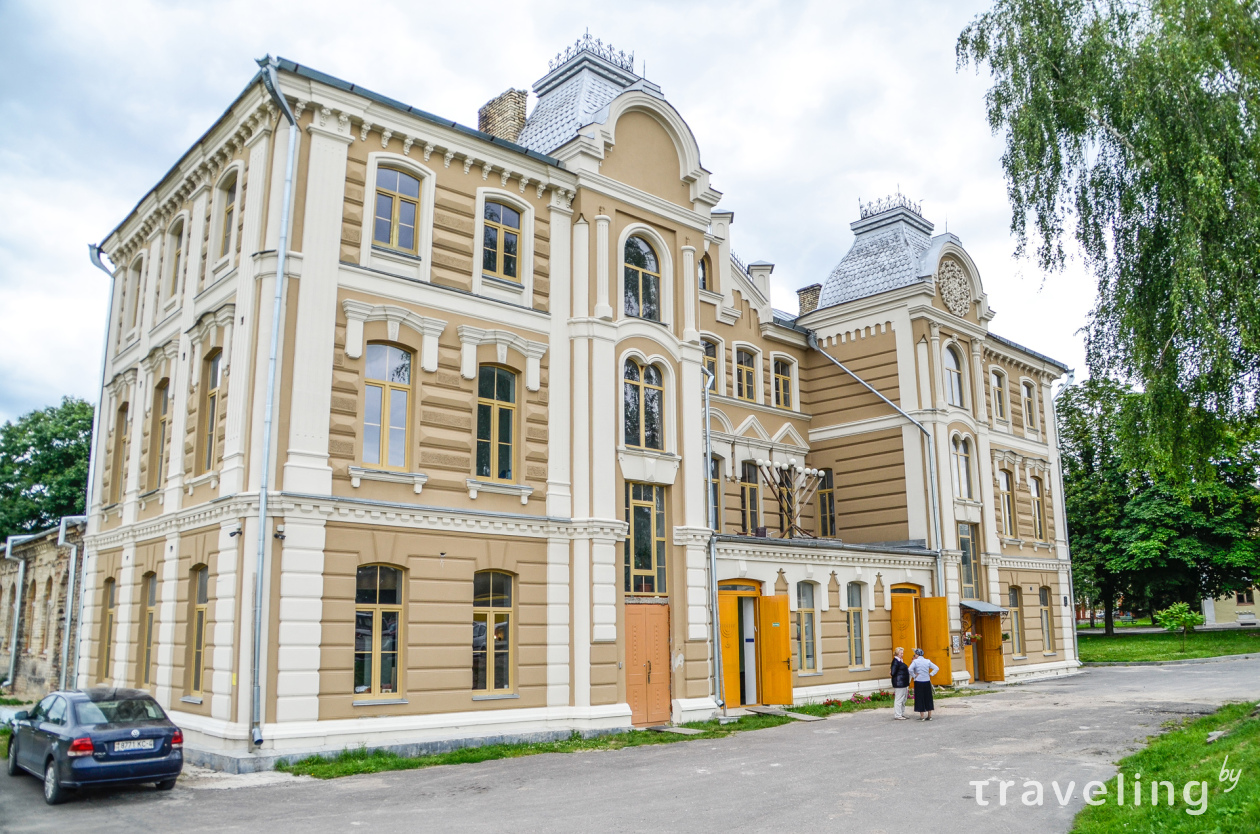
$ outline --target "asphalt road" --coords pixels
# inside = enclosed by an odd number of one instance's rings
[[[990,694],[941,701],[933,722],[893,722],[890,710],[869,711],[741,734],[725,739],[612,751],[549,755],[323,781],[289,779],[278,774],[228,777],[189,773],[173,791],[161,794],[149,787],[107,792],[85,792],[60,807],[45,806],[36,778],[0,776],[0,831],[9,832],[88,830],[95,832],[178,831],[344,832],[358,830],[518,831],[797,831],[1064,832],[1081,806],[1084,782],[1112,777],[1115,763],[1168,721],[1208,712],[1225,701],[1260,698],[1260,668],[1253,659],[1182,666],[1089,668],[1074,676],[1004,688]],[[1045,806],[1027,808],[1019,800],[1026,779],[1045,784]],[[1068,805],[1061,807],[1051,785],[1077,784]],[[978,806],[971,780],[994,779],[984,794],[988,807]],[[1004,807],[996,801],[997,779],[1015,781]]]

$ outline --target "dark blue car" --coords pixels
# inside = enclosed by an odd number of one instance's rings
[[[44,796],[49,805],[65,800],[67,789],[90,786],[154,782],[160,791],[173,788],[183,766],[183,735],[148,692],[129,689],[97,688],[84,691],[56,692],[45,697],[32,711],[16,713],[8,754],[8,775],[17,776],[24,770],[44,779]]]

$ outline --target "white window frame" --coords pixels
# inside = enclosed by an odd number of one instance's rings
[[[487,186],[477,189],[474,220],[472,291],[475,295],[481,295],[533,308],[534,273],[534,231],[535,211],[533,205],[523,197],[505,189]],[[511,282],[491,276],[484,276],[482,268],[482,245],[484,230],[484,209],[487,201],[503,203],[521,213],[521,227],[519,231],[518,266],[519,287],[511,287]]]
[[[383,151],[369,153],[367,162],[364,204],[361,223],[360,250],[360,266],[427,283],[431,281],[432,244],[434,223],[436,173],[430,168],[404,155]],[[419,218],[417,224],[417,252],[414,256],[392,250],[374,247],[373,238],[376,173],[382,165],[402,171],[418,178],[420,182]],[[473,262],[479,273],[480,257],[476,256]],[[480,251],[474,240],[474,255]],[[479,280],[475,278],[474,289],[479,285]]]
[[[664,326],[672,331],[674,323],[674,268],[671,251],[665,240],[656,229],[646,224],[636,222],[627,224],[620,232],[616,249],[611,255],[614,260],[616,284],[616,316],[618,320],[634,320],[640,317],[628,316],[625,312],[625,295],[624,252],[626,241],[632,236],[639,236],[645,239],[652,247],[658,259],[660,270],[660,292],[661,314],[660,321],[654,323]],[[638,320],[651,321],[647,318]]]
[[[244,161],[238,160],[228,165],[214,186],[209,243],[209,251],[214,254],[211,260],[212,266],[207,284],[215,283],[235,266],[235,255],[239,244],[238,240],[241,211],[241,192],[245,171]],[[222,256],[218,254],[222,239],[223,209],[227,191],[223,184],[235,173],[235,179],[233,194],[234,213],[228,252]]]

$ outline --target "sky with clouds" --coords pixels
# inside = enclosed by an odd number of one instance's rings
[[[954,66],[957,33],[987,5],[985,0],[922,2],[653,2],[612,4],[441,2],[156,2],[152,0],[0,2],[0,228],[0,422],[72,395],[95,401],[108,296],[107,278],[88,263],[87,243],[101,240],[215,120],[253,76],[256,56],[274,53],[473,127],[478,107],[508,87],[529,87],[547,70],[547,60],[585,30],[635,54],[637,63],[690,124],[725,209],[734,210],[733,249],[744,259],[774,262],[774,305],[794,312],[796,288],[822,281],[849,248],[859,202],[900,190],[919,202],[937,229],[955,232],[978,264],[995,317],[992,330],[1084,371],[1084,346],[1079,332],[1096,295],[1093,280],[1075,263],[1062,273],[1043,274],[1032,261],[1015,259],[1001,167],[1002,140],[990,134],[983,107],[987,78]]]

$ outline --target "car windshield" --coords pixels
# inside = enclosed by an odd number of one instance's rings
[[[80,702],[74,705],[80,724],[130,724],[165,718],[164,713],[154,700],[141,698]]]

